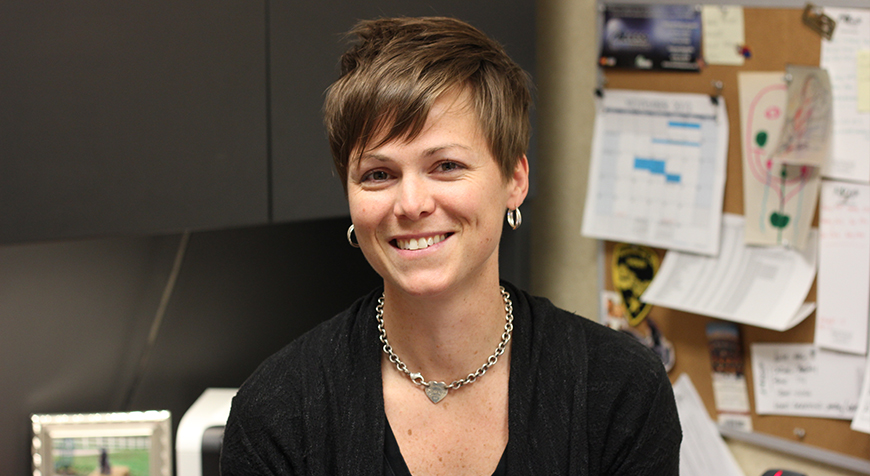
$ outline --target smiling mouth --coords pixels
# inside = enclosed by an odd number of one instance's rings
[[[395,246],[402,250],[418,250],[425,249],[446,239],[451,233],[443,234],[417,239],[399,239],[393,240]]]

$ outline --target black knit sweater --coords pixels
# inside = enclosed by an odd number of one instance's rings
[[[542,475],[678,475],[681,432],[672,389],[661,361],[649,350],[627,336],[555,307],[546,299],[533,297],[503,282],[514,302],[514,327],[511,352],[509,394],[509,439],[506,451],[508,475]],[[384,470],[384,409],[381,376],[381,354],[374,308],[382,290],[375,290],[335,317],[296,340],[265,361],[237,392],[226,428],[221,459],[221,475],[382,475]]]

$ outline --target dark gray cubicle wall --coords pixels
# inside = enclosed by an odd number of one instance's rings
[[[268,217],[265,3],[236,0],[216,2],[206,0],[117,2],[108,0],[18,1],[0,0],[0,196],[0,243],[115,235],[174,232],[186,229],[209,229],[267,223]]]

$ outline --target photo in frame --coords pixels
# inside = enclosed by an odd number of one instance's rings
[[[171,416],[169,411],[145,411],[139,412],[95,413],[87,414],[31,414],[33,439],[32,450],[33,476],[97,476],[102,475],[125,476],[172,476]]]

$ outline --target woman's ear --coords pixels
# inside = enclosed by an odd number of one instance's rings
[[[507,205],[509,209],[516,209],[522,204],[528,192],[529,184],[529,166],[527,158],[524,154],[517,162],[515,169],[509,181],[509,185],[510,193]]]

